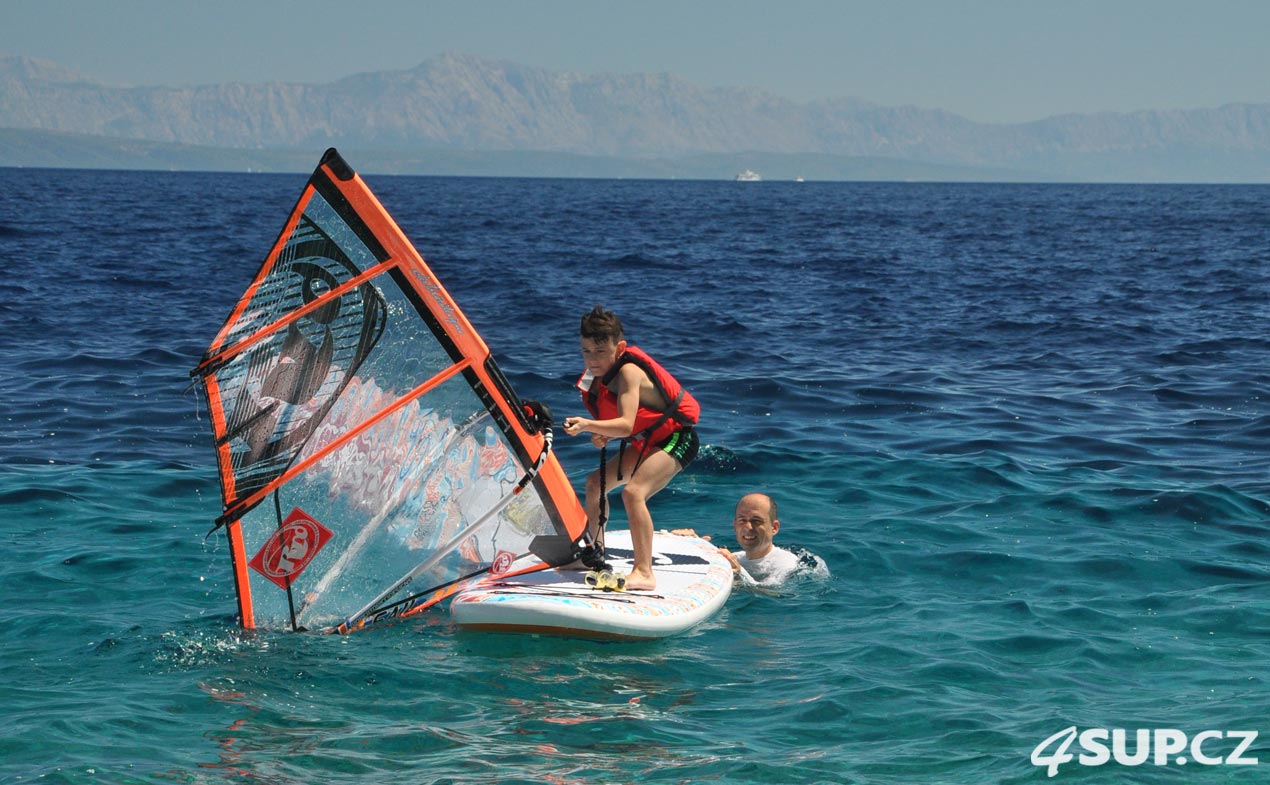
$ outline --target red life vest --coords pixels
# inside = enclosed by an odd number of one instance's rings
[[[619,416],[617,395],[608,387],[617,376],[622,366],[629,363],[637,366],[644,372],[667,403],[669,409],[662,411],[650,408],[641,403],[637,409],[634,427],[630,440],[634,447],[650,437],[653,444],[658,444],[673,433],[696,424],[700,415],[700,407],[696,400],[677,380],[649,355],[637,347],[627,346],[626,350],[619,356],[611,369],[602,377],[597,378],[587,373],[579,381],[583,402],[594,419],[602,420],[613,419]]]

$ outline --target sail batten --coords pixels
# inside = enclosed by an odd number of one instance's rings
[[[314,464],[359,435],[364,431],[442,383],[463,372],[468,366],[468,361],[463,361],[437,374],[420,385],[403,397],[368,417],[358,425],[346,431],[336,439],[326,444],[249,497],[241,500],[233,507],[222,515],[222,519],[237,518],[242,511],[257,504],[282,485],[308,469]]]
[[[370,269],[328,293],[321,298],[287,314],[275,322],[262,327],[254,333],[240,340],[230,347],[222,349],[216,354],[208,356],[200,365],[191,372],[191,376],[205,377],[214,371],[230,358],[247,350],[264,339],[315,311],[331,300],[337,299],[352,289],[370,280],[398,264],[395,260],[390,260]]]
[[[489,568],[498,554],[525,553],[532,539],[545,535],[576,541],[585,529],[585,513],[550,449],[550,434],[529,414],[467,318],[360,177],[332,149],[312,175],[276,243],[192,374],[203,383],[211,413],[224,510],[219,520],[228,536],[243,626],[268,628],[353,629],[386,617],[407,615],[429,605],[404,596],[405,588],[425,574],[429,585],[442,586]]]

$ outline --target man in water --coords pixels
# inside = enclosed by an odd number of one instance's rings
[[[723,547],[718,550],[731,562],[735,574],[745,582],[762,585],[773,585],[781,583],[801,565],[797,555],[774,544],[774,538],[780,529],[777,504],[770,496],[762,493],[749,493],[742,497],[736,505],[733,522],[735,536],[742,550],[733,552]],[[697,537],[692,529],[679,529],[672,533]]]
[[[741,498],[736,506],[733,522],[734,532],[741,551],[731,552],[726,549],[720,549],[732,564],[734,572],[759,584],[777,584],[798,568],[800,563],[797,555],[774,544],[774,537],[781,530],[776,502],[768,495],[760,493],[750,493]]]
[[[694,459],[700,445],[694,429],[700,410],[696,401],[655,359],[625,341],[619,317],[598,305],[581,319],[580,342],[586,371],[577,383],[591,418],[569,417],[564,420],[564,430],[570,437],[589,432],[594,445],[603,449],[612,438],[622,440],[615,460],[602,460],[603,470],[594,471],[587,479],[585,508],[588,516],[588,531],[602,560],[603,527],[607,492],[625,484],[622,496],[632,536],[634,568],[624,581],[626,590],[653,590],[657,584],[652,569],[653,521],[646,502]],[[594,554],[582,560],[595,562]]]

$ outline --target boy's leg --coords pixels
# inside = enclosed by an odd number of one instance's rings
[[[601,493],[600,472],[598,468],[589,474],[586,481],[584,508],[587,518],[587,534],[591,542],[603,548],[604,542],[603,533],[599,527]],[[617,481],[617,461],[609,459],[606,463],[606,478],[604,490],[605,495],[620,486],[624,481]],[[580,559],[562,567],[564,569],[591,569],[593,565]],[[622,476],[627,478],[630,466],[626,466]]]
[[[672,456],[660,450],[655,450],[647,455],[639,467],[635,477],[629,480],[623,491],[622,496],[632,536],[634,559],[633,570],[627,578],[626,589],[654,590],[656,582],[651,563],[653,532],[653,522],[647,506],[648,499],[664,488],[680,470],[680,465]]]

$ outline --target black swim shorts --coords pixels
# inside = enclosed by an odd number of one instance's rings
[[[689,427],[673,433],[655,448],[668,454],[676,460],[682,469],[690,465],[697,456],[700,446],[699,439],[694,428]]]

